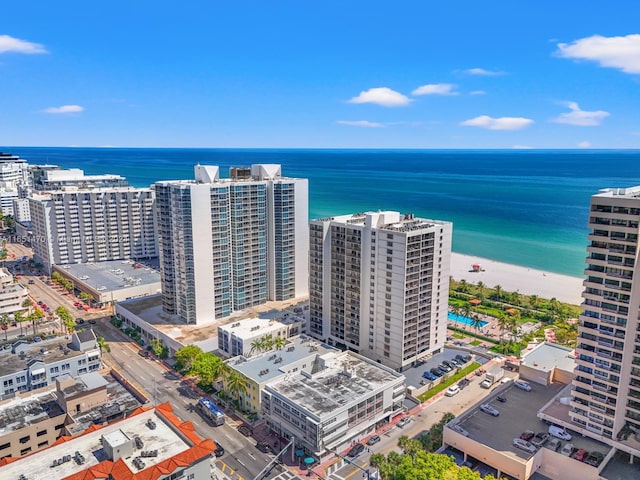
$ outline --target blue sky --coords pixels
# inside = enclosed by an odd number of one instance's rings
[[[566,0],[422,1],[299,0],[281,1],[129,1],[91,2],[38,0],[3,4],[0,40],[0,146],[28,146],[379,148],[640,148],[640,2],[629,0],[610,2]]]

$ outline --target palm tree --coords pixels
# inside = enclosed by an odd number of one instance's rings
[[[501,295],[503,290],[501,286],[499,284],[494,286],[495,294],[497,298],[498,301],[502,300],[501,299]]]
[[[538,304],[539,298],[537,295],[533,294],[531,295],[529,295],[529,303],[531,307],[535,310],[536,309]]]
[[[283,337],[281,336],[277,336],[274,341],[274,346],[276,350],[281,350],[287,344],[287,340]]]
[[[456,305],[455,305],[451,307],[452,313],[454,314],[454,318],[456,323],[457,324],[460,318],[461,312],[462,314],[462,309],[460,306]]]
[[[5,313],[0,318],[0,327],[5,333],[5,341],[8,341],[7,334],[8,327],[10,323],[9,315]]]
[[[478,333],[484,322],[482,320],[478,314],[473,314],[472,318],[471,319],[471,326],[475,328],[476,329],[476,333]]]
[[[274,347],[275,341],[271,334],[269,334],[262,338],[263,342],[263,347],[265,351],[269,351],[270,350]]]
[[[481,281],[480,280],[477,284],[478,292],[478,296],[480,299],[484,299],[484,288],[487,286]]]
[[[462,315],[465,317],[470,318],[472,313],[472,309],[470,304],[469,303],[465,303],[461,308]]]
[[[264,345],[263,339],[261,338],[256,338],[251,344],[251,348],[249,353],[250,355],[254,353],[254,352],[258,352],[262,350]]]
[[[21,311],[17,311],[15,312],[14,313],[14,321],[20,325],[20,331],[22,335],[23,333],[23,329],[22,322],[25,320]]]
[[[226,390],[231,396],[236,398],[242,405],[243,401],[243,397],[248,391],[249,384],[247,378],[239,372],[233,370],[229,372],[228,376],[225,380],[225,384]]]
[[[462,279],[459,284],[459,290],[464,293],[467,293],[468,289],[468,285],[465,279]]]

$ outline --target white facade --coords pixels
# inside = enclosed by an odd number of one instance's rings
[[[278,337],[285,339],[303,333],[304,325],[304,319],[297,317],[287,317],[287,319],[280,320],[276,319],[255,318],[247,319],[223,325],[218,327],[218,348],[220,352],[227,356],[234,357],[239,355],[248,356],[254,353],[258,353],[252,345],[256,341],[269,336],[274,339]]]
[[[640,454],[640,395],[640,324],[638,312],[640,308],[640,266],[638,246],[640,215],[640,186],[630,188],[602,190],[591,199],[587,253],[583,299],[576,353],[577,364],[572,392],[570,417],[575,426],[584,429],[587,435],[600,439],[636,456]]]
[[[31,243],[34,249],[34,259],[44,265],[49,272],[52,265],[94,262],[123,259],[142,259],[158,257],[154,218],[154,194],[150,188],[122,187],[124,188],[86,189],[73,189],[34,195],[29,200],[33,235]]]
[[[28,222],[31,220],[29,205],[29,200],[26,198],[15,198],[12,200],[13,204],[13,212],[14,220],[19,223]]]
[[[271,429],[283,437],[294,439],[294,448],[304,450],[305,454],[321,457],[332,450],[341,451],[354,441],[358,441],[375,430],[378,422],[387,422],[402,411],[405,394],[405,379],[403,375],[351,352],[326,352],[309,362],[298,371],[273,380],[262,389],[262,413]]]
[[[162,279],[163,305],[165,312],[178,315],[187,323],[206,324],[240,310],[265,303],[270,300],[286,300],[306,296],[308,292],[307,252],[308,246],[308,183],[306,179],[281,178],[279,165],[254,165],[251,170],[232,168],[233,179],[220,179],[218,166],[199,166],[195,166],[195,180],[159,182],[154,185],[157,205],[157,225]]]
[[[43,169],[38,176],[38,181],[35,186],[39,190],[58,190],[70,187],[85,188],[111,188],[124,187],[129,186],[126,178],[119,175],[110,174],[94,175],[85,175],[84,171],[76,168],[70,169]]]
[[[14,283],[14,276],[6,269],[1,267],[0,272],[0,316],[6,314],[11,314],[17,311],[26,310],[22,305],[28,298],[28,289],[19,283]]]
[[[26,196],[29,189],[29,175],[27,162],[17,156],[0,152],[0,211],[5,215],[14,215],[14,199]]]
[[[313,220],[310,225],[310,318],[308,334],[341,348],[348,348],[392,368],[401,370],[423,357],[442,349],[446,338],[447,310],[451,247],[452,223],[416,218],[396,212],[378,212],[342,216]]]

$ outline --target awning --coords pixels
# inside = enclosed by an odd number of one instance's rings
[[[40,375],[45,373],[45,368],[38,368],[31,371],[31,375],[34,376]]]

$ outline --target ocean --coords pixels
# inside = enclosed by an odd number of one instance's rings
[[[193,179],[193,165],[198,164],[220,165],[222,176],[228,176],[228,167],[264,163],[281,163],[284,176],[309,178],[311,218],[374,210],[395,210],[423,217],[452,221],[454,225],[453,251],[547,271],[581,277],[585,267],[587,224],[590,197],[602,188],[640,185],[640,151],[626,150],[395,150],[213,149],[156,149],[29,147],[0,147],[0,151],[16,154],[33,164],[54,164],[66,168],[81,168],[88,174],[110,173],[124,175],[133,186],[148,186],[158,180]]]

